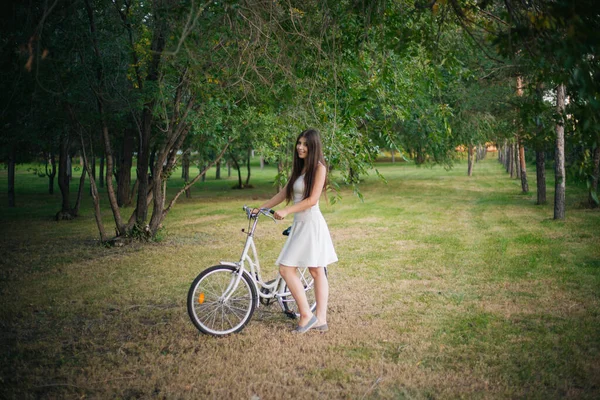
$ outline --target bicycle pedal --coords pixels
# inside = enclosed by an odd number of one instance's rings
[[[272,298],[265,298],[261,297],[260,300],[261,304],[266,305],[264,306],[268,306],[275,300]],[[261,287],[260,291],[264,294],[269,294],[271,290],[263,287]],[[268,285],[269,285],[273,283],[276,280],[274,279],[264,283]],[[257,275],[257,279],[258,281],[258,277]]]
[[[261,298],[260,300],[261,304],[266,305],[264,306],[269,306],[272,302],[274,300],[270,299]]]
[[[288,317],[292,319],[296,319],[297,318],[296,314],[292,311],[286,310],[288,311],[284,311],[284,314]]]

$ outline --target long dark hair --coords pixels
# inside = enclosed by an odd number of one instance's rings
[[[292,173],[286,189],[286,199],[288,203],[293,200],[293,184],[300,175],[305,168],[304,182],[305,184],[303,196],[303,199],[308,198],[311,194],[315,177],[319,162],[326,166],[323,154],[321,141],[319,131],[315,129],[308,129],[299,134],[295,143],[293,160]],[[302,159],[298,156],[297,147],[300,138],[305,138],[308,149],[308,154],[306,158]]]

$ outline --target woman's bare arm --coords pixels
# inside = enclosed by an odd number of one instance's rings
[[[274,207],[283,202],[286,198],[286,191],[287,185],[274,196],[262,205],[261,206],[260,208],[268,208],[270,209]]]

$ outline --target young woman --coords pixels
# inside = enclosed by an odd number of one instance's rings
[[[298,306],[300,317],[298,326],[292,331],[296,333],[304,333],[310,329],[327,332],[327,305],[329,290],[325,267],[338,260],[327,225],[320,211],[318,202],[326,183],[327,167],[326,169],[319,132],[313,129],[307,129],[297,137],[291,177],[287,184],[279,193],[263,204],[260,208],[272,208],[287,199],[287,207],[274,213],[275,219],[282,220],[291,213],[295,215],[289,236],[276,262],[279,266],[280,273],[286,282]],[[311,312],[303,286],[297,274],[298,267],[308,267],[314,280],[316,303],[316,316]]]

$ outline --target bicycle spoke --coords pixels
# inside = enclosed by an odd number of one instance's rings
[[[225,318],[226,319],[229,325],[229,327],[233,327],[236,325],[232,323],[228,317],[228,314],[224,313],[223,312],[224,319],[222,319],[222,322]],[[223,310],[225,310],[224,308]]]
[[[208,321],[211,317],[215,318],[214,317],[218,312],[219,308],[217,304],[216,304],[211,307],[207,307],[207,312],[197,313],[200,315],[202,315],[202,317],[198,317],[205,321]]]
[[[227,308],[231,313],[235,315],[241,319],[246,313],[249,310],[246,308],[227,306]]]
[[[223,295],[224,295],[225,290],[229,284],[229,282],[225,283],[226,282],[205,282],[206,287],[205,285],[203,288],[203,292],[211,294],[219,298]]]

